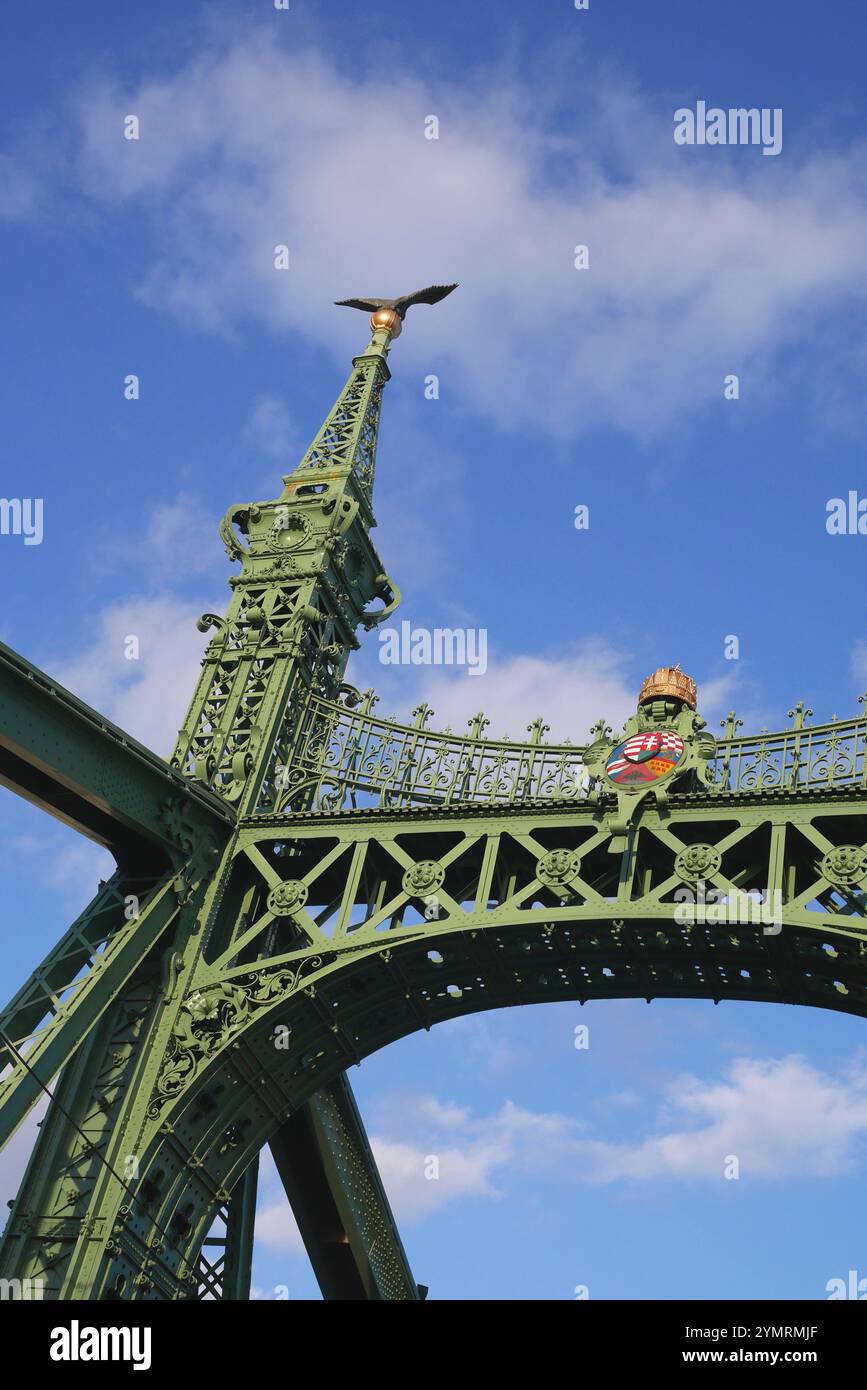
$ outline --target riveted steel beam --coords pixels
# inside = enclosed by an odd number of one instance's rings
[[[169,805],[174,802],[174,824],[180,814],[191,829],[210,832],[223,842],[231,829],[233,812],[220,798],[188,778],[102,716],[7,646],[0,642],[0,782],[91,839],[125,857],[135,854],[139,872],[149,863],[171,854],[177,845]]]
[[[269,1142],[273,1156],[324,1297],[328,1299],[418,1299],[423,1295],[415,1283],[354,1098],[345,1076],[340,1076],[293,1114]]]

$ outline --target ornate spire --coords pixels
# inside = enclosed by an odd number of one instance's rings
[[[400,602],[399,590],[387,574],[368,534],[374,523],[371,498],[382,389],[390,375],[386,361],[391,341],[401,329],[401,304],[376,306],[371,319],[372,338],[366,350],[353,360],[352,374],[298,467],[284,479],[285,489],[280,499],[230,506],[220,530],[231,558],[241,562],[241,573],[230,578],[233,594],[225,617],[207,613],[199,626],[218,628],[204,655],[203,672],[174,755],[175,764],[244,808],[256,805],[264,783],[272,796],[289,724],[302,716],[309,693],[337,695],[350,650],[358,646],[357,628],[370,629],[387,618]]]
[[[373,485],[382,391],[390,376],[387,360],[391,342],[399,336],[407,309],[414,303],[435,303],[456,286],[436,286],[396,300],[351,300],[339,302],[344,305],[373,310],[370,319],[372,337],[363,354],[353,359],[352,373],[309,448],[294,472],[284,478],[287,495],[295,494],[299,487],[314,482],[310,475],[325,470],[330,478],[343,472],[358,484],[359,498],[370,508]]]
[[[361,498],[370,506],[373,484],[382,392],[390,376],[387,360],[391,339],[397,335],[388,323],[380,323],[373,320],[388,317],[400,321],[391,311],[380,311],[371,318],[372,338],[364,353],[353,359],[351,375],[297,468],[284,478],[287,494],[293,494],[302,486],[316,483],[315,474],[325,471],[330,478],[342,472],[356,480]]]

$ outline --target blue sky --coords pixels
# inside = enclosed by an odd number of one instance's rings
[[[802,697],[820,718],[852,715],[867,684],[867,627],[862,606],[864,537],[827,535],[827,500],[867,489],[864,466],[867,263],[863,63],[867,18],[849,3],[602,3],[440,3],[434,6],[237,3],[66,6],[56,1],[0,14],[0,236],[4,270],[2,495],[44,498],[44,543],[0,535],[1,637],[164,754],[183,716],[203,642],[193,620],[225,604],[228,567],[215,527],[229,503],[272,496],[307,445],[366,338],[364,319],[330,301],[457,279],[461,289],[436,309],[414,309],[392,352],[376,483],[377,544],[413,624],[485,626],[490,667],[485,677],[380,666],[369,637],[349,675],[382,691],[383,714],[430,698],[438,724],[459,727],[479,706],[516,738],[536,713],[579,743],[596,717],[623,720],[647,671],[672,660],[696,677],[710,728],[732,707],[750,729],[779,727]],[[352,1075],[417,1276],[439,1297],[570,1298],[580,1283],[595,1297],[823,1297],[827,1280],[867,1266],[861,1220],[867,1073],[860,1020],[769,1006],[626,1002],[512,1011],[464,1020],[389,1048]],[[2,792],[0,814],[8,995],[86,900],[105,865],[93,848]],[[783,151],[674,145],[672,112],[696,104],[783,108]],[[262,1296],[315,1297],[315,1285],[268,1179],[254,1277]],[[418,1155],[448,1154],[439,1184],[419,1184]],[[724,1182],[715,1155],[740,1153],[741,1179]],[[141,140],[120,138],[126,113],[141,115]],[[273,245],[290,245],[290,272],[274,273]],[[141,662],[123,660],[122,637],[140,635]],[[575,1022],[591,1023],[590,1050],[573,1048]],[[140,400],[123,399],[126,374],[141,377]],[[0,1168],[11,1196],[19,1146]],[[573,269],[576,244],[590,246],[590,270]],[[740,400],[723,399],[726,374],[740,376]],[[572,524],[579,503],[591,509],[586,533]],[[739,637],[740,660],[724,659],[726,636]],[[427,115],[438,115],[440,139],[424,140]],[[428,374],[440,377],[439,400],[423,396]]]

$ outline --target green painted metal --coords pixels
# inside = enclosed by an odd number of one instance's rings
[[[124,881],[119,874],[101,888],[90,906],[0,1015],[0,1134],[5,1143],[43,1093],[59,1068],[68,1061],[112,1001],[116,1000],[179,914],[178,879],[171,874],[155,882]],[[139,905],[130,917],[127,903]]]
[[[0,642],[0,782],[109,849],[119,858],[157,866],[186,860],[189,839],[208,834],[224,843],[235,817],[222,799],[188,779],[5,645]]]
[[[481,711],[468,722],[469,736],[426,728],[434,712],[426,703],[416,707],[412,726],[372,715],[377,695],[343,684],[336,700],[311,696],[285,733],[274,755],[275,767],[287,769],[282,779],[268,778],[257,810],[291,812],[312,805],[326,812],[377,805],[388,807],[440,806],[453,804],[520,805],[536,801],[570,801],[588,794],[590,785],[585,746],[544,742],[548,727],[540,716],[527,728],[532,737],[525,742],[486,737],[491,720]],[[725,737],[714,741],[708,764],[707,791],[719,795],[784,788],[814,791],[847,786],[867,788],[867,715],[811,727],[804,724],[804,706],[788,712],[794,723],[787,730],[744,737],[735,736],[734,729],[742,723],[732,711],[720,724]]]
[[[0,644],[0,781],[112,851],[121,866],[0,1014],[0,1144],[6,1142],[56,1073],[181,914],[198,904],[221,847],[226,845],[235,822],[235,811],[220,797],[180,773],[7,647]]]
[[[197,1271],[199,1298],[244,1301],[250,1298],[259,1161],[257,1155],[239,1179],[228,1201],[220,1208],[215,1225],[205,1238]]]
[[[270,1139],[270,1148],[324,1296],[329,1299],[418,1300],[421,1292],[413,1279],[348,1081],[340,1075],[290,1115]]]
[[[230,507],[220,532],[239,565],[227,614],[201,619],[214,633],[172,762],[174,777],[225,806],[234,821],[228,836],[177,859],[147,886],[139,924],[129,932],[117,917],[126,882],[114,880],[7,1010],[19,1118],[35,1090],[19,1052],[36,1059],[43,1079],[64,1060],[58,1090],[0,1246],[0,1275],[43,1280],[49,1297],[187,1298],[244,1296],[256,1157],[270,1143],[326,1297],[419,1297],[343,1073],[396,1038],[467,1012],[535,1002],[630,997],[749,999],[813,1005],[867,1016],[867,723],[863,717],[813,727],[800,704],[785,731],[743,737],[732,713],[717,740],[683,698],[646,699],[617,736],[600,720],[588,745],[547,745],[543,719],[533,721],[526,742],[488,738],[489,720],[479,713],[465,736],[430,730],[424,704],[408,726],[373,714],[375,696],[344,684],[345,664],[359,637],[393,612],[400,596],[371,543],[373,470],[390,332],[378,327],[318,436],[276,500]],[[647,783],[620,784],[613,771],[626,737],[679,750]],[[58,987],[85,959],[85,984],[67,994]],[[689,904],[712,889],[722,901]],[[764,910],[742,895],[764,893]]]
[[[198,1161],[174,1131],[161,1130],[167,1146],[164,1164],[144,1172],[136,1144],[146,1112],[149,1070],[185,1023],[184,982],[194,972],[209,919],[226,904],[226,833],[216,837],[213,818],[225,833],[247,800],[256,796],[291,697],[336,693],[357,626],[374,626],[397,599],[368,536],[374,520],[370,502],[381,389],[387,379],[388,333],[378,331],[353,371],[316,441],[275,502],[231,508],[220,530],[231,556],[243,562],[225,619],[206,614],[199,626],[216,628],[172,762],[164,764],[11,653],[0,699],[10,756],[39,767],[41,804],[112,848],[126,871],[157,841],[172,867],[157,880],[115,876],[5,1011],[3,1035],[13,1065],[0,1079],[5,1139],[62,1062],[67,1063],[4,1236],[0,1265],[14,1268],[36,1257],[47,1297],[195,1297],[203,1293],[238,1296],[249,1233],[250,1163],[225,1186],[189,1194],[143,1243],[138,1228],[157,1204],[170,1174],[194,1175]],[[382,1258],[393,1267],[408,1268],[363,1132],[353,1135],[357,1161],[366,1168],[368,1219],[378,1222]],[[202,1248],[209,1228],[222,1212],[228,1217],[227,1249],[234,1252],[228,1279],[224,1260],[218,1277]],[[20,676],[52,701],[28,722],[20,716]],[[310,1175],[333,1165],[333,1145],[321,1127],[306,1162]],[[364,1294],[389,1296],[371,1277],[370,1252],[356,1248]],[[239,1142],[229,1114],[217,1106],[222,1124],[215,1147],[230,1154]],[[347,1085],[338,1076],[316,1104],[345,1110]],[[105,1275],[105,1259],[123,1249],[123,1269]],[[27,795],[31,791],[15,767],[7,782]],[[282,1117],[290,1111],[271,1090],[266,1103]],[[407,1277],[402,1296],[417,1297],[416,1285]],[[78,799],[74,815],[67,814],[70,787]],[[104,818],[95,825],[87,808],[93,803]],[[43,715],[52,723],[47,739],[40,720]]]

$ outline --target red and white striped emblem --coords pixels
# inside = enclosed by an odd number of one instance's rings
[[[623,755],[629,762],[642,762],[653,756],[662,748],[663,736],[658,730],[634,736],[627,740],[623,747]]]
[[[677,734],[670,731],[652,731],[631,736],[612,752],[606,767],[607,774],[611,780],[621,785],[636,786],[657,780],[672,770],[678,763],[684,751],[684,740]]]

